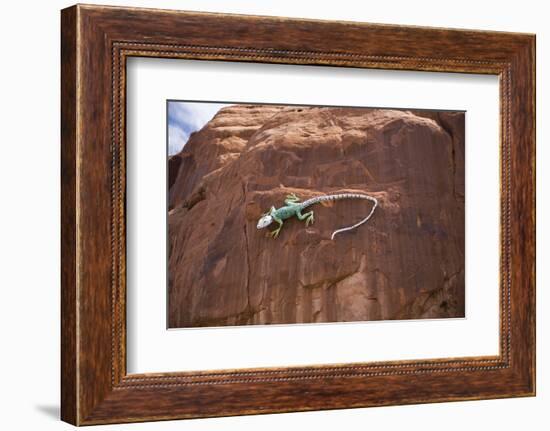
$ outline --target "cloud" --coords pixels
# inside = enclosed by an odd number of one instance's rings
[[[203,102],[182,102],[170,101],[168,105],[168,150],[170,155],[178,153],[184,146],[192,133],[199,130],[216,115],[217,112],[222,108],[230,105],[226,104]]]
[[[169,155],[177,154],[183,147],[189,138],[190,134],[183,130],[182,128],[169,124],[168,127],[168,151]]]

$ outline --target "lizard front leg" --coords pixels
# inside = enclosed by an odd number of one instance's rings
[[[274,221],[276,221],[279,225],[280,226],[276,229],[270,232],[268,235],[274,237],[272,238],[277,238],[281,229],[283,225],[283,221],[272,212],[271,215]]]
[[[314,212],[312,211],[310,211],[304,214],[301,214],[301,212],[299,209],[296,213],[296,217],[297,216],[299,220],[306,220],[306,228],[309,224],[313,224],[314,220]]]
[[[273,206],[271,206],[271,208],[266,212],[262,214],[262,216],[271,215],[272,215],[272,213],[277,209]]]

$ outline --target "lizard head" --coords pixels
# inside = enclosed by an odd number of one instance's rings
[[[261,229],[266,227],[270,225],[273,221],[273,219],[271,215],[263,215],[259,220],[257,224],[257,229]]]

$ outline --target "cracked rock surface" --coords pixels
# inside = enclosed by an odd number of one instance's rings
[[[201,130],[193,134],[183,150],[169,159],[169,214],[168,311],[169,327],[186,327],[464,317],[464,113],[354,108],[237,105],[224,108]],[[257,219],[271,206],[281,206],[287,193],[295,193],[304,200],[317,195],[340,192],[364,192],[376,197],[380,204],[369,222],[353,231],[343,233],[331,241],[330,236],[335,229],[351,225],[365,217],[372,203],[361,200],[346,200],[310,207],[315,213],[315,223],[307,228],[295,218],[286,221],[277,240],[266,237],[266,230],[256,230]]]

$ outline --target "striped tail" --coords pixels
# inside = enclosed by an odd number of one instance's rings
[[[341,194],[325,195],[312,198],[305,201],[301,204],[302,209],[315,204],[323,202],[330,201],[345,199],[365,199],[370,201],[374,204],[369,213],[364,219],[354,225],[336,230],[332,233],[331,240],[333,240],[336,235],[343,232],[352,230],[360,226],[365,223],[370,219],[378,205],[378,200],[371,196],[365,194],[353,193],[343,193]]]

